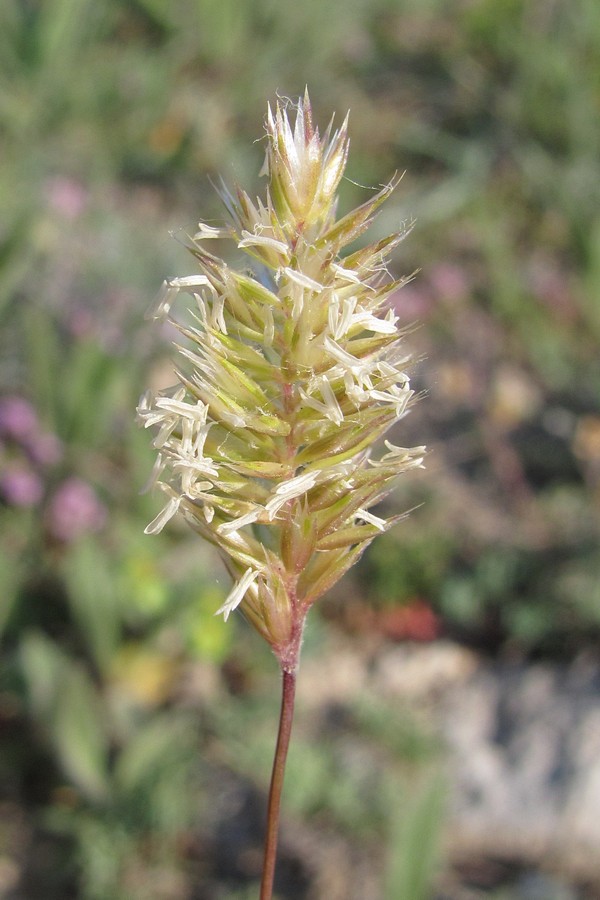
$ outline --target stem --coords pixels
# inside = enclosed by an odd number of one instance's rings
[[[260,900],[271,900],[272,896],[277,848],[281,795],[284,781],[285,767],[292,727],[296,684],[296,672],[283,670],[282,677],[282,697],[277,741],[274,759],[269,793],[263,869],[260,896]]]

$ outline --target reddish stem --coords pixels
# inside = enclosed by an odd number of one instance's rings
[[[277,847],[281,798],[284,779],[286,759],[290,740],[293,719],[296,683],[296,672],[283,670],[282,675],[282,697],[277,741],[273,765],[269,794],[263,868],[260,896],[260,900],[271,900],[272,896]]]

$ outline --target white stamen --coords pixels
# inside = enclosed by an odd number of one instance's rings
[[[139,423],[145,422],[151,410],[151,404],[154,396],[151,390],[146,390],[141,396],[136,409],[136,418]]]
[[[309,472],[304,472],[278,485],[274,492],[276,494],[286,495],[288,498],[298,496],[313,487],[317,478],[317,473],[313,471]]]
[[[154,301],[145,314],[145,319],[150,320],[162,320],[167,318],[170,311],[171,307],[179,292],[178,288],[171,285],[168,281],[164,281]]]
[[[396,416],[401,417],[406,410],[407,404],[412,394],[411,390],[403,389],[399,389],[396,385],[392,385],[388,391],[372,390],[369,393],[370,398],[377,400],[395,407]]]
[[[248,589],[258,576],[259,571],[248,568],[242,577],[234,586],[222,606],[216,611],[215,615],[223,614],[226,622],[231,612],[236,609],[243,599]]]
[[[338,295],[334,292],[332,294],[328,309],[328,322],[329,330],[335,339],[338,339],[338,331],[339,309],[340,303]]]
[[[258,234],[254,234],[244,230],[242,233],[242,240],[238,242],[238,248],[242,249],[247,247],[258,246],[263,246],[274,250],[278,253],[284,254],[286,258],[289,256],[289,248],[287,244],[274,238]]]
[[[199,287],[210,285],[208,278],[202,275],[193,275],[191,276],[175,277],[164,281],[154,302],[145,315],[145,319],[165,319],[169,314],[171,307],[179,292],[182,290],[186,291],[190,288]]]
[[[272,309],[268,306],[263,307],[264,320],[264,332],[265,346],[270,347],[272,346],[275,332],[275,325]]]
[[[287,276],[289,280],[299,285],[300,286],[319,293],[324,289],[324,286],[302,273],[294,270],[286,266],[282,271]]]
[[[171,413],[201,424],[205,424],[207,419],[208,406],[199,399],[196,404],[185,403],[177,396],[172,398],[166,397],[158,397],[155,402],[155,408],[163,410],[167,413]]]
[[[206,286],[210,286],[210,280],[204,275],[197,274],[195,275],[176,277],[168,280],[167,284],[180,290],[186,290],[190,288]]]
[[[276,487],[271,498],[265,506],[267,512],[271,521],[284,504],[289,500],[301,495],[309,490],[315,485],[319,472],[305,472],[286,481]]]
[[[343,423],[344,417],[334,392],[326,376],[322,376],[320,386],[321,393],[325,402],[325,414],[329,419],[339,426]]]
[[[158,534],[169,520],[175,515],[178,510],[182,498],[180,497],[172,496],[161,511],[146,527],[144,533],[147,534]]]
[[[387,523],[385,519],[380,518],[366,510],[360,509],[355,513],[356,517],[365,522],[374,526],[381,531],[385,531]]]
[[[385,439],[384,444],[387,448],[389,452],[383,455],[379,461],[369,460],[369,464],[375,467],[388,464],[397,461],[405,464],[406,468],[419,467],[422,465],[426,448],[422,446],[407,448],[396,446]]]
[[[214,239],[227,238],[231,236],[229,229],[222,227],[214,227],[201,222],[198,225],[198,231],[194,236],[194,240]]]
[[[352,318],[352,325],[360,326],[366,330],[376,333],[387,334],[396,334],[395,320],[393,321],[386,317],[382,319],[368,312],[355,314]]]
[[[349,298],[345,298],[342,303],[342,315],[339,324],[337,334],[334,336],[336,340],[345,336],[353,323],[355,318],[353,314],[358,299],[354,296]]]
[[[349,353],[328,337],[325,337],[323,344],[324,348],[342,365],[345,370],[351,372],[355,377],[365,371],[366,367],[364,362]]]
[[[228,333],[224,316],[224,298],[222,295],[218,295],[213,302],[212,317],[214,324],[215,330],[220,330],[223,334],[227,335]]]
[[[329,410],[323,401],[320,401],[306,393],[303,388],[299,388],[299,393],[304,405],[328,417]]]
[[[182,478],[189,477],[188,473],[192,476],[217,479],[219,474],[218,469],[210,458],[206,457],[195,457],[191,455],[187,457],[182,455],[183,451],[182,448],[176,448],[176,457],[172,465],[173,471],[182,470]],[[212,488],[212,482],[208,484],[208,488]]]
[[[140,494],[148,493],[151,489],[155,487],[160,477],[166,466],[166,463],[163,459],[162,455],[159,453],[154,464],[151,472],[146,482],[140,491]]]
[[[360,284],[361,280],[359,276],[354,271],[346,269],[340,265],[333,263],[331,267],[338,277],[342,278],[348,282]]]
[[[244,526],[256,522],[259,516],[261,511],[258,507],[254,509],[238,518],[222,524],[217,527],[216,531],[220,534],[227,534],[233,531],[237,531]]]

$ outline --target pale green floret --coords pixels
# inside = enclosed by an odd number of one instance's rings
[[[313,124],[308,94],[298,101],[294,127],[283,104],[267,112],[265,173],[269,181],[265,200],[252,201],[242,189],[221,191],[232,224],[218,228],[200,223],[190,248],[201,269],[198,274],[168,279],[164,284],[150,314],[170,321],[182,335],[176,387],[139,401],[139,422],[158,431],[153,443],[159,453],[149,481],[165,491],[167,503],[145,531],[156,534],[179,511],[196,532],[218,548],[235,583],[220,611],[227,618],[236,607],[269,642],[283,662],[287,661],[309,606],[342,576],[376,536],[391,527],[400,517],[383,518],[370,510],[388,496],[401,473],[422,464],[424,448],[397,448],[386,440],[384,454],[373,458],[374,446],[407,412],[413,399],[397,317],[386,304],[390,294],[410,279],[388,279],[386,257],[407,232],[391,236],[344,257],[339,253],[368,228],[377,209],[389,196],[399,180],[395,179],[367,202],[336,221],[336,194],[348,154],[347,121],[332,135],[330,126],[322,138]],[[237,272],[203,248],[208,240],[226,240],[260,264],[260,274]],[[192,324],[181,324],[170,313],[180,293],[190,295]]]

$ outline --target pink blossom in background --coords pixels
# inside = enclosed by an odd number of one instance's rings
[[[38,418],[32,405],[22,397],[17,395],[11,395],[0,398],[0,435],[20,442],[30,439],[39,428]]]
[[[426,321],[434,312],[438,305],[440,300],[445,301],[455,302],[469,295],[472,289],[471,282],[461,267],[448,263],[441,263],[431,267],[427,274],[427,278],[420,274],[412,281],[392,294],[390,300],[390,305],[403,323],[408,323],[416,321]]]
[[[63,451],[62,444],[58,437],[50,432],[43,432],[36,412],[32,405],[22,397],[17,395],[9,395],[0,398],[0,438],[19,444],[31,461],[42,466],[51,466],[56,464],[62,459]]]
[[[531,262],[528,274],[528,282],[533,295],[553,312],[562,316],[566,319],[572,319],[576,317],[578,312],[577,304],[568,275],[563,271],[551,260],[539,257]]]
[[[428,274],[428,279],[434,293],[442,299],[449,300],[458,300],[467,296],[470,292],[470,283],[463,269],[456,265],[449,263],[439,263],[431,268]]]
[[[7,468],[0,476],[0,493],[7,504],[18,507],[29,507],[37,505],[42,499],[44,489],[42,479],[32,470],[20,465],[15,465]]]
[[[55,435],[49,432],[33,436],[27,440],[25,445],[28,454],[32,461],[41,466],[52,466],[57,464],[62,459],[63,453],[63,445],[59,438]]]
[[[427,287],[416,282],[411,282],[393,293],[389,299],[389,304],[403,324],[426,320],[433,311],[434,303]]]
[[[57,176],[46,182],[46,193],[50,208],[67,220],[74,220],[80,216],[84,210],[88,199],[88,194],[84,187],[74,179],[64,176]]]
[[[70,477],[59,485],[52,498],[47,511],[47,525],[52,536],[62,541],[69,542],[83,534],[100,530],[105,524],[107,517],[106,507],[101,503],[90,484],[77,477]]]
[[[393,640],[403,640],[425,642],[432,641],[439,637],[441,632],[441,624],[438,617],[426,601],[416,598],[409,604],[382,611],[377,614],[376,621],[379,630]]]
[[[70,312],[68,319],[68,326],[71,334],[76,338],[96,337],[97,327],[98,327],[95,318],[90,309],[79,306]]]

